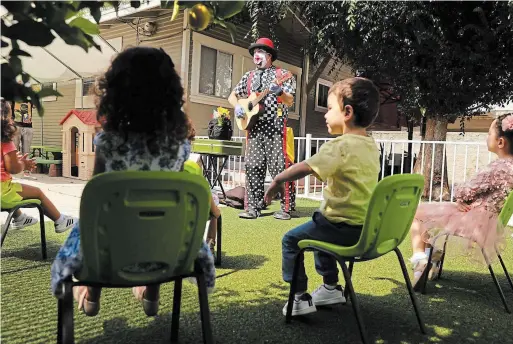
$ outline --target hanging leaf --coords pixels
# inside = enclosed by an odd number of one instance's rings
[[[99,30],[98,25],[82,17],[78,17],[74,19],[69,23],[69,26],[79,28],[84,32],[91,35],[95,35],[99,34]]]
[[[40,98],[48,97],[49,96],[53,96],[62,97],[62,93],[61,95],[57,90],[55,90],[52,88],[44,88],[36,94]]]
[[[9,65],[10,65],[15,76],[21,74],[22,70],[22,64],[20,59],[16,56],[11,56],[9,59]]]
[[[28,83],[30,80],[30,75],[26,73],[22,73],[22,80],[24,84]]]
[[[171,21],[175,20],[178,15],[180,11],[180,8],[178,4],[178,0],[175,0],[173,6],[173,12],[171,17]]]
[[[216,10],[215,14],[218,19],[227,19],[232,17],[240,12],[241,12],[245,5],[245,1],[220,1],[215,8]]]
[[[14,49],[14,48],[10,51],[9,55],[12,56],[22,56],[31,57],[31,55],[25,51],[22,50],[18,48]]]
[[[46,25],[41,22],[37,22],[33,20],[28,19],[26,20],[20,20],[15,24],[9,27],[6,26],[2,28],[2,36],[8,37],[12,40],[19,40],[23,41],[27,44],[33,46],[45,46],[50,44],[54,40],[54,36]]]

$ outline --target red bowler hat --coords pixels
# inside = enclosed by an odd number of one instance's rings
[[[273,42],[268,38],[259,38],[256,42],[250,45],[248,49],[252,57],[255,49],[260,49],[264,50],[272,55],[272,61],[276,60],[278,55],[277,51],[274,46]]]

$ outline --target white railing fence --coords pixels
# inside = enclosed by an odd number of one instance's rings
[[[442,148],[442,184],[445,184],[445,178],[449,183],[435,192],[433,170],[429,181],[429,201],[440,201],[454,198],[454,184],[466,181],[496,157],[487,151],[486,144],[473,142],[424,141],[392,140],[384,140],[378,139],[376,142],[381,152],[381,167],[380,178],[395,174],[411,173],[417,159],[422,158],[419,172],[423,172],[428,164],[424,158],[429,146],[433,150]],[[222,173],[223,188],[228,189],[245,184],[244,156],[230,156]],[[295,163],[307,159],[319,151],[320,147],[332,138],[313,138],[309,133],[304,137],[295,137]],[[313,176],[308,176],[296,182],[297,190],[297,196],[321,200],[324,183]],[[233,137],[232,140],[246,143],[246,137]],[[441,158],[432,153],[430,162],[433,166],[435,158]],[[441,191],[445,188],[449,190],[449,194],[444,196]],[[272,178],[267,173],[266,181],[270,182]],[[412,159],[408,154],[408,147],[412,153]],[[201,140],[207,137],[196,137]]]

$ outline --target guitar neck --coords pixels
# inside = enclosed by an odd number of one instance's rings
[[[252,102],[253,106],[255,106],[259,103],[260,103],[261,100],[268,95],[269,91],[267,88],[264,92],[260,93],[260,95],[253,101]]]
[[[253,106],[256,106],[263,98],[267,96],[269,92],[269,88],[266,89],[266,90],[261,93],[260,94],[255,100],[251,102]],[[288,73],[280,79],[275,80],[274,82],[281,85],[282,83],[292,77],[292,74]]]

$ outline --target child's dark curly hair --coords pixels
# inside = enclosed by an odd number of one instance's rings
[[[116,56],[107,72],[98,80],[96,92],[98,96],[98,119],[105,115],[104,131],[116,133],[126,137],[129,133],[144,134],[154,139],[165,137],[173,141],[178,142],[187,138],[189,131],[189,124],[186,114],[182,111],[183,97],[184,90],[171,58],[161,49],[146,47],[133,47],[125,50]]]
[[[505,130],[503,128],[503,119],[504,121],[507,117],[509,121],[513,121],[513,113],[508,113],[498,117],[496,122],[497,126],[498,136],[506,139],[508,143],[509,150],[509,154],[513,154],[513,130],[509,129]]]
[[[17,129],[13,122],[11,117],[12,115],[11,111],[11,107],[9,103],[3,99],[1,99],[1,142],[7,143],[12,141]]]

